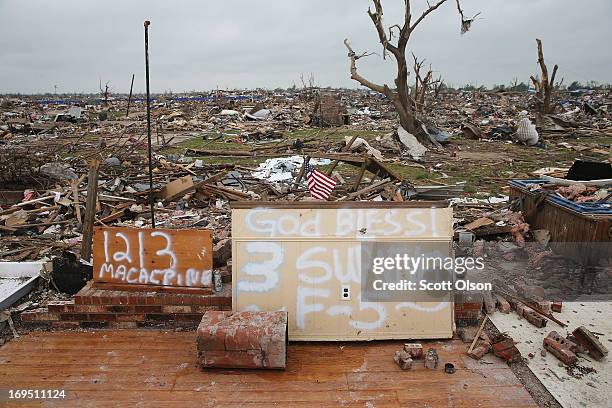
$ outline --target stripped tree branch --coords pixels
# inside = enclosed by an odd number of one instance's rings
[[[430,13],[434,11],[447,1],[448,0],[440,0],[439,2],[434,5],[429,7],[429,9],[424,12],[416,21],[411,27],[410,25],[410,32],[414,31],[414,30]]]
[[[350,45],[347,38],[346,40],[345,38],[344,43],[347,48],[349,57],[351,61],[351,79],[358,81],[362,85],[366,87],[376,91],[384,94],[386,85],[382,86],[369,81],[358,74],[356,66],[356,60],[361,56],[357,56]]]

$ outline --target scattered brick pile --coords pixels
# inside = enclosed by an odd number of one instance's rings
[[[72,301],[50,302],[47,308],[41,308],[28,311],[21,314],[21,318],[24,323],[35,325],[43,325],[59,329],[82,328],[134,328],[155,325],[162,325],[195,327],[202,318],[205,312],[212,310],[231,310],[231,286],[226,284],[221,292],[210,295],[177,294],[165,292],[146,292],[118,291],[95,289],[88,285],[78,292]]]
[[[284,369],[286,365],[287,341],[287,312],[245,312],[213,311],[205,314],[198,328],[196,341],[199,364],[205,368],[221,368]]]

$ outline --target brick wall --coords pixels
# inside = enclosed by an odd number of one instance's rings
[[[475,291],[471,292],[456,292],[454,296],[455,306],[454,305],[455,321],[457,326],[460,327],[477,325],[482,316],[483,294]]]
[[[227,284],[221,293],[209,295],[176,294],[161,292],[141,292],[117,291],[96,289],[87,284],[71,301],[50,302],[46,308],[30,310],[21,314],[22,321],[32,324],[45,324],[51,327],[60,329],[81,327],[118,328],[133,328],[164,324],[186,326],[196,326],[207,311],[216,310],[231,310],[231,287]]]

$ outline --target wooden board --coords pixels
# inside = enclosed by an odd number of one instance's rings
[[[10,403],[2,406],[21,408],[39,406],[81,407],[85,406],[106,407],[140,406],[147,407],[337,407],[415,407],[444,408],[455,407],[536,408],[534,401],[507,365],[501,360],[491,355],[486,356],[480,361],[474,361],[465,355],[466,346],[459,340],[426,342],[423,346],[436,348],[441,360],[437,370],[425,370],[422,361],[415,362],[411,371],[401,371],[392,360],[393,353],[402,347],[402,341],[339,344],[329,343],[289,343],[286,371],[236,370],[202,370],[196,365],[195,332],[142,331],[122,330],[54,333],[42,332],[32,333],[11,341],[0,349],[0,389],[66,389],[67,400]],[[458,370],[454,375],[444,374],[443,367],[445,362],[452,362]]]
[[[93,277],[95,283],[118,284],[128,288],[131,286],[156,286],[188,288],[210,288],[212,284],[212,235],[210,230],[180,230],[117,228],[108,228],[95,228],[94,233],[93,262]]]

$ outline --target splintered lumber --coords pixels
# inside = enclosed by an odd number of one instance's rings
[[[87,198],[83,223],[83,235],[81,251],[81,259],[89,262],[91,258],[93,231],[96,211],[98,187],[98,181],[100,162],[99,160],[92,159],[89,164]]]
[[[473,350],[473,349],[481,334],[488,319],[488,315],[485,315],[485,316],[477,332],[476,333],[474,338],[467,352],[469,355]]]
[[[368,158],[364,156],[365,159],[362,165],[353,187],[352,190],[355,191],[359,188],[367,167],[369,159]]]
[[[293,185],[292,189],[296,189],[299,185],[304,175],[306,166],[307,166],[310,160],[310,156],[306,156],[303,163],[298,175]]]
[[[159,194],[162,199],[167,202],[171,201],[188,193],[189,192],[194,190],[195,185],[191,176],[186,176],[172,181],[162,188]]]
[[[73,192],[73,203],[75,208],[75,212],[77,219],[78,223],[82,223],[82,219],[81,215],[79,197],[78,183],[73,183],[71,187]]]
[[[46,195],[48,196],[41,197],[27,201],[16,204],[5,210],[1,211],[0,210],[0,215],[5,215],[10,214],[19,210],[21,207],[37,203],[51,199],[55,199],[55,195]]]
[[[310,157],[325,158],[342,162],[361,168],[364,162],[367,160],[366,169],[373,174],[379,173],[380,178],[389,178],[400,181],[404,179],[400,175],[373,157],[367,156],[358,156],[347,153],[328,153],[310,152]]]
[[[390,183],[390,179],[386,179],[378,182],[346,196],[339,199],[338,201],[349,201],[363,195],[372,193],[381,190],[385,186]]]
[[[222,150],[200,149],[196,149],[192,148],[187,150],[188,153],[194,153],[201,156],[236,156],[249,157],[253,156],[253,152],[249,151],[239,150]]]
[[[345,152],[350,150],[351,147],[357,138],[358,136],[356,133],[351,139],[346,145],[346,146],[341,149],[341,152]],[[334,160],[329,169],[327,171],[325,175],[330,176],[338,164],[339,164],[340,160]]]
[[[227,187],[216,186],[210,185],[203,185],[197,190],[208,195],[213,196],[217,195],[225,197],[230,200],[235,200],[235,201],[248,199],[251,196],[238,190]]]

